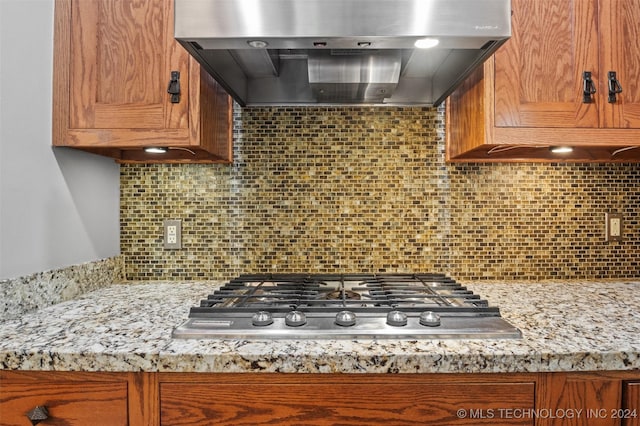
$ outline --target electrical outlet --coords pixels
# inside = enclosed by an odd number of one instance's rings
[[[164,220],[164,249],[181,249],[181,220]]]
[[[177,226],[175,225],[170,225],[168,226],[167,227],[167,244],[171,245],[172,244],[176,244],[177,242]]]
[[[605,235],[606,241],[622,241],[622,215],[618,213],[606,213],[605,217],[606,221],[605,228]]]

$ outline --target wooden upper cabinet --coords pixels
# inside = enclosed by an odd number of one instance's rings
[[[149,2],[115,2],[107,0],[94,1],[72,1],[71,16],[71,52],[70,127],[76,129],[110,128],[115,129],[160,129],[164,128],[187,129],[188,125],[186,102],[177,103],[177,107],[165,109],[167,95],[165,87],[172,69],[179,71],[183,77],[187,75],[187,60],[178,54],[168,55],[165,64],[165,52],[171,52],[170,30],[167,17],[169,1],[165,5]]]
[[[122,162],[232,162],[232,100],[220,87],[173,38],[173,1],[159,0],[55,0],[54,92],[54,145],[77,148],[113,157]],[[173,72],[179,73],[180,97],[176,104],[167,91]],[[170,151],[160,156],[145,153],[142,148],[150,146],[168,147]]]
[[[640,161],[640,116],[640,48],[639,44],[640,0],[512,0],[512,37],[447,100],[447,161],[588,161],[607,162]],[[615,71],[622,90],[613,102],[609,102],[609,71]],[[573,153],[561,155],[550,153],[549,146],[568,145],[574,148]],[[585,73],[589,73],[593,91],[585,102]]]
[[[604,108],[602,126],[616,128],[640,129],[640,0],[601,0],[600,19],[600,25],[602,36],[601,43],[608,47],[601,52],[601,81],[602,93],[607,93],[607,99],[603,98],[602,104]],[[615,102],[608,102],[608,75],[610,71],[615,72],[623,92],[617,94]]]
[[[512,39],[495,54],[495,125],[505,127],[598,127],[598,114],[596,104],[584,104],[580,95],[583,89],[583,70],[595,73],[593,79],[597,81],[598,58],[597,31],[595,15],[597,8],[597,0],[543,0],[518,1],[513,10],[512,21]]]

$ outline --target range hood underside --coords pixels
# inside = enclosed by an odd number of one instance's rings
[[[510,37],[510,0],[274,0],[258,2],[247,0],[175,0],[175,37],[235,99],[241,106],[327,104],[417,105],[436,105],[442,102],[470,73]],[[427,37],[438,38],[439,44],[431,49],[419,49],[414,46],[415,41]]]
[[[372,81],[366,69],[344,65],[344,74],[356,74],[362,77],[360,81],[334,80],[317,81],[310,83],[309,64],[316,52],[305,52],[285,50],[262,52],[251,50],[240,51],[200,49],[188,43],[187,48],[201,64],[227,91],[241,106],[327,104],[342,104],[347,103],[385,105],[439,105],[471,71],[493,53],[497,46],[483,50],[475,49],[435,49],[425,50],[409,49],[392,51],[402,58],[398,81]],[[332,88],[336,95],[332,98],[328,93],[325,97],[317,91],[324,82],[325,95]],[[344,96],[338,95],[342,91]]]

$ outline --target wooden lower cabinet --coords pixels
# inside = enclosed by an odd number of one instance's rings
[[[3,382],[0,400],[0,425],[28,425],[32,424],[28,417],[28,413],[37,407],[42,407],[48,411],[39,413],[45,417],[38,425],[127,425],[127,383],[123,381],[119,382],[109,382],[101,381],[99,377],[92,377],[84,381],[67,380],[63,378],[39,380],[22,380]]]
[[[550,373],[539,376],[539,390],[537,396],[538,406],[549,410],[544,416],[539,414],[538,426],[572,425],[597,426],[621,425],[618,411],[621,407],[622,379],[615,374],[610,376],[605,373]]]
[[[640,426],[640,371],[564,373],[472,374],[298,374],[252,373],[225,374],[213,373],[101,373],[12,371],[0,370],[0,425],[32,425],[26,414],[36,406],[46,406],[50,416],[39,425],[140,425],[144,426],[173,425],[428,425],[569,425]]]
[[[155,379],[155,374],[131,373],[40,372],[36,371],[0,371],[0,425],[5,426],[23,425],[28,426],[35,424],[28,417],[30,411],[37,407],[45,407],[48,413],[45,419],[37,423],[38,425],[91,426],[151,425],[157,424],[157,404],[153,401],[154,389],[158,386],[151,382]]]
[[[622,418],[622,426],[640,426],[640,380],[632,382],[625,382],[623,386],[623,399],[622,410],[619,412]]]
[[[534,418],[507,414],[534,409],[535,382],[531,381],[509,381],[467,376],[373,375],[322,376],[261,376],[233,377],[220,383],[213,376],[211,381],[203,381],[195,375],[162,378],[160,385],[161,425],[262,425],[266,424],[293,425],[415,425],[423,424],[454,425],[532,425]]]

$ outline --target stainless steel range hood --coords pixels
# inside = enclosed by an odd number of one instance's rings
[[[510,0],[175,0],[175,37],[235,99],[241,106],[332,104],[411,105],[439,105],[472,70],[486,60],[510,35]],[[428,48],[415,47],[420,42],[438,45]]]

